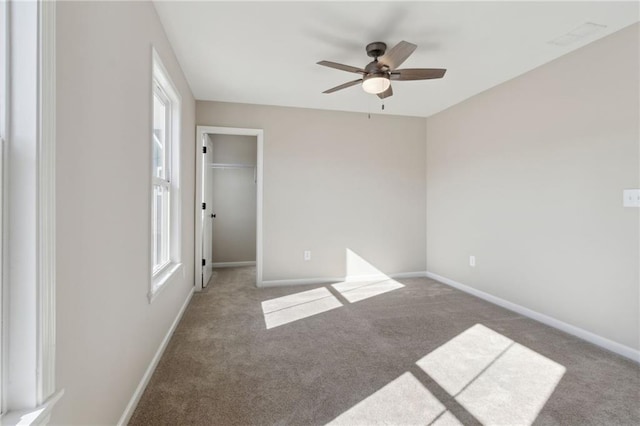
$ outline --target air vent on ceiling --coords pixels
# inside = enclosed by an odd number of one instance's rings
[[[567,33],[554,39],[549,41],[548,43],[560,46],[565,46],[590,36],[602,30],[608,26],[604,25],[598,24],[592,22],[588,22],[583,24]]]

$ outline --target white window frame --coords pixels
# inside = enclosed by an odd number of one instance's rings
[[[159,293],[173,277],[178,275],[182,272],[181,253],[181,202],[180,183],[181,179],[180,156],[181,140],[180,136],[181,108],[182,99],[171,79],[156,49],[152,47],[152,69],[150,105],[150,122],[149,126],[150,136],[150,149],[149,162],[150,177],[149,216],[150,220],[149,257],[150,272],[151,276],[148,297],[150,304]],[[154,189],[156,185],[165,188],[168,192],[169,201],[168,222],[168,245],[169,261],[154,270],[153,257],[154,220],[153,215]],[[165,136],[165,163],[167,167],[165,179],[158,178],[153,167],[153,147],[155,136],[153,132],[154,122],[153,100],[156,94],[168,102],[166,115],[167,125],[167,132]]]
[[[23,2],[9,0],[0,3],[4,11],[2,31],[6,31],[0,39],[4,41],[8,54],[2,62],[8,101],[2,115],[4,142],[2,205],[2,353],[2,424],[46,424],[53,406],[62,397],[64,390],[55,387],[55,276],[55,122],[56,87],[55,65],[56,3],[43,0]]]
[[[4,172],[5,168],[4,163],[4,151],[7,127],[6,123],[8,116],[8,79],[9,50],[8,37],[9,33],[8,20],[8,2],[0,2],[0,26],[3,30],[0,33],[0,325],[0,368],[0,418],[5,411],[4,386],[4,380],[7,370],[4,363],[5,357],[4,350],[7,346],[5,339],[6,335],[5,327],[6,321],[4,314],[6,310],[3,306],[5,289],[4,284],[4,234],[4,203],[5,185]]]

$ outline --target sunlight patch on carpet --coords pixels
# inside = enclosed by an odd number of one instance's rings
[[[353,281],[334,284],[331,286],[335,289],[351,303],[353,303],[395,290],[404,287],[404,285],[392,279],[358,282]]]
[[[421,381],[408,372],[386,385],[333,420],[329,425],[408,425],[461,426],[461,422],[448,408],[462,409],[483,425],[532,425],[565,373],[565,367],[481,324],[477,324],[458,335],[420,359],[415,363],[452,397],[441,401],[426,388],[437,385],[429,381]]]
[[[445,411],[444,405],[411,374],[407,372],[386,385],[327,424],[333,426],[342,425],[346,426],[393,425],[427,425]]]
[[[435,421],[430,424],[430,426],[464,426],[450,411],[446,411],[439,417]]]
[[[512,344],[512,340],[480,324],[476,324],[419,360],[416,364],[428,374],[444,389],[451,395],[456,395],[476,377],[505,350]]]
[[[317,289],[301,292],[262,302],[262,308],[265,320],[266,328],[270,329],[337,308],[343,306],[338,299],[329,292],[325,287]]]
[[[457,401],[478,420],[485,425],[511,424],[526,425],[532,424],[560,381],[566,370],[563,366],[517,343],[512,346],[483,373],[456,397]]]
[[[566,370],[563,366],[480,324],[476,324],[421,359],[416,363],[472,415],[482,423],[486,425],[511,424],[524,425],[532,424],[560,381]]]

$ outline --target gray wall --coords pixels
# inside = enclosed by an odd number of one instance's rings
[[[197,124],[264,129],[264,280],[270,280],[345,276],[346,249],[351,249],[385,273],[425,271],[425,201],[426,197],[425,166],[425,118],[372,115],[370,120],[365,114],[306,109],[197,101]],[[312,260],[303,261],[303,250],[312,250]]]
[[[57,314],[56,383],[66,393],[53,410],[52,424],[114,424],[118,421],[156,351],[193,285],[194,239],[194,177],[195,103],[151,2],[58,2],[57,7],[57,187]],[[167,285],[150,305],[147,298],[150,279],[150,223],[151,59],[152,43],[156,48],[182,97],[181,155],[182,171],[182,274]]]
[[[213,221],[213,262],[239,262],[256,260],[256,197],[255,168],[216,168],[211,170],[212,198],[212,207],[217,217]],[[257,138],[253,136],[221,135],[209,135],[212,142],[212,163],[256,165],[257,151]]]
[[[516,303],[636,349],[639,345],[639,210],[622,207],[622,189],[639,187],[639,25],[634,25],[459,104],[427,119],[427,265],[429,271]],[[476,255],[477,267],[469,267],[469,255]]]

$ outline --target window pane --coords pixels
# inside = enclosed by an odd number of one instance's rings
[[[154,185],[153,189],[152,218],[153,223],[152,248],[152,252],[153,270],[156,271],[161,268],[169,262],[169,237],[170,233],[169,224],[169,192],[165,187],[158,185]]]
[[[153,102],[153,176],[161,178],[167,178],[166,167],[166,147],[167,137],[166,133],[167,127],[167,108],[168,106],[160,96],[156,93],[154,93]]]

